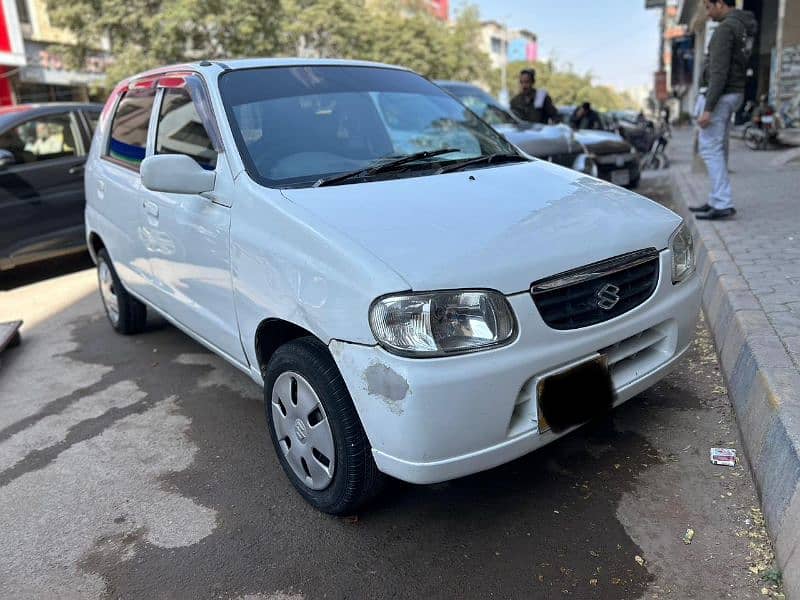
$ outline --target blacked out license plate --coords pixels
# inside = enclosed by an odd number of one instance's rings
[[[539,432],[550,430],[557,433],[600,416],[609,411],[614,403],[615,395],[605,356],[600,356],[540,379],[537,385]]]

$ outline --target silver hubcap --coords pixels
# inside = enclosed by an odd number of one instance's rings
[[[311,385],[298,373],[288,371],[283,373],[277,378],[272,391],[271,405],[273,426],[283,454],[296,476],[310,489],[321,490],[329,485],[333,477],[335,465],[335,451],[331,428],[322,404]]]
[[[110,268],[105,261],[101,261],[98,266],[98,272],[99,284],[102,300],[106,309],[109,318],[113,325],[117,325],[119,318],[119,305]]]

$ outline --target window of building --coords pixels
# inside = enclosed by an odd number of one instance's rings
[[[119,103],[112,122],[110,140],[107,154],[112,159],[138,170],[140,164],[145,157],[148,126],[154,100],[154,89],[132,89],[127,92]]]
[[[502,54],[502,40],[497,37],[491,37],[490,44],[491,42],[491,52],[494,54]]]
[[[16,0],[16,4],[19,22],[22,24],[30,24],[30,16],[27,3],[27,0]]]

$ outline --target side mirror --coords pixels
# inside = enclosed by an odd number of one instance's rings
[[[0,169],[10,165],[16,164],[16,159],[14,155],[9,151],[4,149],[0,149]]]
[[[147,157],[141,164],[140,171],[143,185],[147,189],[153,191],[186,194],[198,194],[213,191],[215,182],[215,172],[203,169],[195,160],[185,155],[177,155],[166,154]]]

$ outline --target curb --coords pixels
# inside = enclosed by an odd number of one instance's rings
[[[783,574],[786,598],[800,599],[800,374],[758,300],[753,294],[712,223],[695,221],[686,206],[703,204],[701,193],[693,186],[688,172],[678,170],[669,175],[679,209],[694,235],[698,271],[703,287],[702,306],[716,346],[723,376],[736,414],[737,422],[761,501],[769,533],[773,541],[778,565]]]

